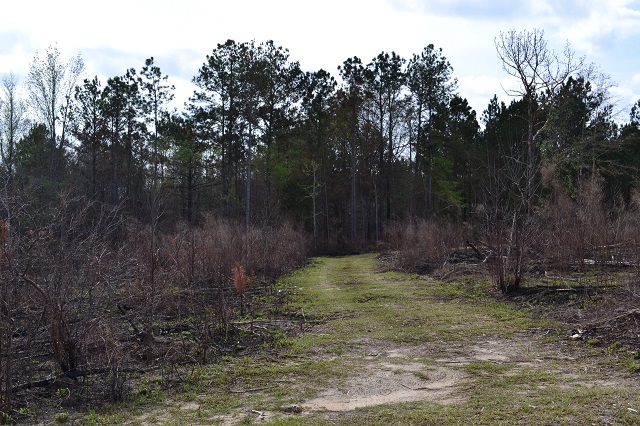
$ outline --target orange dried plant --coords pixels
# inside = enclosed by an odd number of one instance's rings
[[[239,263],[241,262],[236,261],[233,266],[232,270],[235,287],[237,293],[241,295],[243,294],[250,283],[250,279],[247,274],[245,268]]]
[[[9,229],[7,223],[1,220],[0,221],[0,245],[1,245],[5,244],[8,239],[9,233]]]

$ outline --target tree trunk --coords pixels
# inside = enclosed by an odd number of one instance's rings
[[[355,248],[356,240],[356,228],[357,224],[356,215],[356,206],[357,202],[356,197],[356,137],[357,133],[356,129],[357,121],[357,110],[354,106],[352,112],[351,157],[351,243],[353,248]]]

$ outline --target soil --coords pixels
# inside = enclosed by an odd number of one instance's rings
[[[307,410],[348,411],[367,406],[417,401],[430,401],[444,404],[460,401],[461,397],[453,395],[457,386],[464,378],[464,374],[447,368],[439,368],[436,372],[428,371],[428,380],[414,374],[423,371],[420,364],[413,364],[398,366],[382,363],[371,363],[363,375],[350,378],[347,382],[335,388],[325,390],[316,398],[305,402],[302,406]]]
[[[301,407],[307,412],[321,411],[344,412],[374,405],[421,401],[440,404],[458,403],[466,400],[465,386],[472,386],[473,378],[460,367],[475,362],[488,362],[506,367],[531,368],[555,372],[566,376],[574,385],[614,387],[624,383],[637,386],[637,382],[612,372],[610,380],[575,381],[575,377],[586,369],[601,370],[601,366],[596,363],[584,363],[588,355],[568,342],[560,345],[541,342],[529,334],[521,334],[507,340],[487,340],[471,345],[454,345],[446,351],[427,346],[396,347],[392,349],[369,346],[365,349],[371,353],[366,356],[366,367],[356,374],[325,389],[315,398],[304,402]],[[412,358],[419,359],[432,358],[436,366],[427,366],[419,362],[411,362]],[[394,359],[403,359],[399,364]],[[558,367],[558,362],[562,363],[562,368]]]

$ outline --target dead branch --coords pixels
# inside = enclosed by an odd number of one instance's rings
[[[276,386],[267,386],[269,387],[264,387],[248,389],[244,390],[229,390],[230,393],[238,394],[255,392],[267,390],[268,390],[278,387]]]
[[[628,317],[634,315],[640,315],[640,309],[632,309],[630,310],[625,312],[621,314],[616,316],[595,321],[585,324],[586,327],[590,327],[600,325],[598,324],[603,324],[616,321],[622,318]]]
[[[427,387],[423,387],[413,388],[408,386],[401,383],[399,383],[401,386],[409,390],[414,391],[430,390],[431,389]]]
[[[84,377],[92,375],[103,374],[113,371],[113,369],[109,367],[101,367],[87,370],[75,370],[49,376],[39,380],[20,384],[12,388],[12,392],[34,388],[49,386],[65,378],[69,378],[76,380],[81,377]],[[119,369],[120,372],[127,373],[133,373],[144,374],[159,369],[159,365],[146,368],[125,368]]]
[[[482,259],[483,257],[482,253],[469,241],[467,241],[467,245],[475,252],[478,258],[478,259]]]

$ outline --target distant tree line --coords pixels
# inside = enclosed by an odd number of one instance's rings
[[[25,194],[41,207],[63,192],[70,192],[102,204],[121,206],[125,214],[170,230],[177,222],[201,223],[206,212],[244,220],[246,225],[275,222],[286,216],[312,234],[317,249],[333,250],[383,241],[385,226],[411,218],[445,217],[458,221],[470,220],[479,206],[488,204],[486,188],[496,170],[505,170],[519,155],[537,159],[525,167],[527,196],[532,198],[540,164],[549,165],[559,182],[570,193],[587,173],[603,176],[610,201],[620,198],[628,202],[637,182],[638,101],[627,124],[615,121],[606,81],[582,67],[569,70],[550,86],[525,87],[508,105],[492,98],[480,118],[458,93],[452,67],[439,48],[430,45],[407,60],[394,53],[383,52],[366,64],[354,56],[338,67],[340,83],[327,71],[303,72],[298,63],[290,60],[288,51],[270,41],[264,43],[228,41],[215,47],[193,79],[197,89],[182,111],[168,110],[173,90],[151,57],[138,72],[133,68],[102,83],[98,78],[80,80],[84,68],[79,56],[65,63],[54,46],[34,59],[25,87],[28,98],[22,98],[14,76],[3,79],[2,112],[2,175],[6,194]],[[530,138],[529,130],[537,132],[535,145]]]

